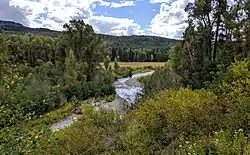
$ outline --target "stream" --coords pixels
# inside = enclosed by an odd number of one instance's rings
[[[135,104],[137,97],[143,96],[144,92],[144,91],[143,87],[138,86],[138,83],[137,78],[148,76],[154,73],[154,71],[150,71],[152,72],[148,72],[135,74],[130,78],[121,78],[114,82],[115,89],[116,93],[116,97],[114,101],[110,102],[107,103],[103,102],[92,103],[91,105],[97,109],[97,110],[101,108],[108,109],[112,109],[118,112],[122,112],[124,107],[129,107],[134,104]],[[77,121],[77,116],[79,116],[80,115],[71,114],[73,115],[69,116],[64,119],[57,122],[52,125],[51,130],[54,132],[69,126],[70,125]]]
[[[114,83],[115,87],[115,89],[117,96],[118,96],[130,104],[134,104],[135,103],[138,96],[143,95],[144,92],[142,91],[144,90],[143,87],[139,87],[134,83],[138,81],[134,80],[131,85],[129,85],[126,82],[129,80],[131,80],[146,76],[148,76],[154,73],[154,71],[152,71],[150,72],[141,73],[135,74],[131,77],[133,78],[123,78],[119,79]]]

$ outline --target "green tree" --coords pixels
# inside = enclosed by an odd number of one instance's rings
[[[75,51],[71,50],[67,53],[67,57],[65,59],[65,70],[64,75],[65,83],[68,84],[73,84],[77,82],[77,76],[78,64],[76,60],[74,54],[74,52]]]
[[[87,80],[90,81],[93,77],[95,69],[98,67],[105,57],[105,56],[108,52],[107,46],[105,42],[98,36],[95,33],[91,25],[85,24],[83,20],[71,20],[69,24],[65,24],[64,27],[66,30],[66,38],[68,38],[69,46],[75,51],[77,60],[85,61],[86,62],[88,66],[87,71]]]
[[[7,60],[8,55],[7,54],[7,50],[5,41],[4,37],[0,34],[0,85],[4,84],[3,83],[4,75],[4,65]]]

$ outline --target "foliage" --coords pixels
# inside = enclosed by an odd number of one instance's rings
[[[184,39],[182,43],[170,49],[169,56],[173,66],[174,71],[183,78],[183,83],[185,87],[189,87],[193,89],[201,89],[208,83],[209,83],[217,78],[217,72],[225,72],[227,67],[235,60],[241,60],[249,56],[249,41],[247,40],[249,28],[249,16],[245,15],[249,12],[248,7],[249,2],[245,0],[238,1],[229,6],[228,1],[220,0],[210,0],[206,1],[195,1],[192,3],[188,3],[185,10],[188,14],[187,27],[184,34]]]
[[[137,35],[129,36],[120,36],[102,35],[105,40],[107,40],[110,46],[110,47],[115,48],[120,46],[123,47],[138,48],[143,48],[160,49],[164,49],[180,41],[178,41],[178,40],[166,38],[154,36],[135,36]]]
[[[249,73],[250,62],[245,60],[243,61],[237,61],[229,66],[226,72],[222,76],[221,74],[221,79],[218,79],[219,83],[216,84],[217,88],[217,92],[225,97],[226,96],[231,96],[231,98],[234,98],[235,97],[239,99],[244,97],[248,97],[250,90],[249,85],[250,87],[250,71]],[[215,90],[216,92],[216,87]]]
[[[150,82],[150,76],[144,76],[146,77],[141,77],[137,80],[144,85],[145,85],[145,84]]]
[[[16,75],[11,79],[9,84],[2,89],[1,102],[1,127],[8,126],[16,123],[26,118],[26,114],[28,118],[29,117],[44,114],[44,113],[62,105],[63,103],[63,99],[58,90],[59,87],[50,87],[49,84],[41,79],[39,74],[34,74],[30,73],[25,77],[19,77]]]
[[[132,76],[132,68],[128,67],[120,67],[114,70],[115,75],[116,74],[120,77],[128,77]]]
[[[247,138],[249,137],[245,137],[245,136],[242,129],[239,129],[239,131],[236,131],[232,134],[228,132],[222,131],[217,132],[212,136],[203,136],[199,137],[196,139],[191,141],[187,141],[183,139],[181,139],[179,143],[179,147],[177,151],[175,151],[175,154],[248,154],[249,152],[249,144]]]
[[[145,93],[149,95],[155,92],[166,89],[174,89],[182,87],[182,78],[178,75],[170,68],[163,68],[161,69],[157,69],[149,79],[147,83],[145,83]]]
[[[104,66],[106,70],[110,69],[110,65],[109,67],[111,61],[109,57],[110,56],[106,56],[105,60],[104,61]]]
[[[172,39],[154,36],[115,36],[100,34],[97,36],[104,39],[107,43],[111,50],[112,55],[110,60],[114,61],[114,58],[119,56],[121,61],[130,62],[137,61],[135,62],[152,61],[163,62],[168,60],[168,48],[175,44],[179,42],[179,40]],[[18,23],[7,21],[0,21],[0,28],[3,28],[7,34],[17,34],[21,35],[30,34],[40,35],[54,37],[59,37],[62,33],[62,32],[38,28],[40,29],[26,27]]]
[[[94,78],[95,80],[88,82],[82,82],[84,83],[79,82],[69,85],[63,88],[62,92],[63,92],[68,100],[72,99],[74,97],[79,98],[77,99],[83,100],[87,99],[91,97],[98,97],[107,95],[111,95],[114,93],[114,89],[113,84],[114,80],[110,74],[105,71],[100,70],[95,76]]]
[[[175,132],[180,133],[184,133],[190,135],[202,134],[204,133],[209,134],[209,132],[215,130],[219,127],[221,122],[217,121],[221,118],[220,111],[216,97],[211,93],[203,91],[191,91],[187,89],[181,89],[179,90],[170,90],[161,92],[156,95],[152,98],[147,100],[145,104],[144,102],[135,113],[133,119],[144,125],[146,129],[153,133],[159,132],[159,130],[163,130],[167,133]]]
[[[59,38],[52,38],[43,36],[25,35],[12,35],[6,36],[0,35],[0,91],[0,129],[4,128],[3,130],[22,123],[23,121],[36,119],[49,112],[62,106],[73,97],[80,97],[76,100],[87,99],[90,97],[96,97],[110,95],[114,94],[113,79],[112,74],[107,71],[100,70],[100,63],[107,54],[106,44],[94,32],[91,26],[79,21],[73,20],[68,26],[66,23],[66,32]],[[69,89],[74,87],[79,88],[77,91]],[[84,91],[81,90],[86,90],[86,94]]]
[[[70,50],[65,59],[65,68],[64,77],[65,83],[69,84],[76,83],[77,81],[77,74],[76,70],[78,70],[77,67],[78,69],[78,64],[75,58],[73,50]]]
[[[12,126],[13,127],[4,128],[0,130],[0,136],[1,138],[0,143],[0,150],[1,154],[5,155],[9,154],[13,155],[20,154],[32,154],[36,150],[37,142],[44,137],[50,138],[51,134],[50,128],[51,124],[57,121],[62,119],[70,114],[73,107],[76,106],[74,103],[69,103],[64,106],[56,110],[46,114],[41,117],[34,120],[27,119],[20,124]]]
[[[117,58],[115,58],[114,63],[114,69],[117,69],[121,66],[119,66]]]
[[[81,20],[71,20],[69,24],[64,25],[65,30],[62,36],[55,38],[29,35],[19,36],[0,36],[0,73],[1,83],[0,87],[1,137],[0,149],[5,154],[23,154],[27,153],[42,154],[249,154],[250,145],[249,141],[250,123],[249,70],[250,28],[249,24],[250,20],[250,2],[246,0],[239,0],[229,5],[226,0],[196,0],[186,6],[185,10],[188,15],[187,26],[181,43],[169,49],[169,42],[174,43],[174,40],[166,40],[162,49],[162,38],[142,36],[115,37],[109,36],[112,41],[107,44],[111,46],[109,50],[101,35],[96,35],[92,27]],[[82,107],[84,114],[78,122],[67,128],[54,134],[46,130],[48,124],[53,122],[52,118],[57,119],[56,115],[46,118],[43,114],[65,104],[64,97],[68,100],[82,100],[92,97],[100,97],[114,94],[113,76],[130,76],[136,71],[129,66],[125,67],[119,66],[117,60],[130,62],[137,61],[164,61],[169,60],[165,67],[156,70],[145,84],[146,97],[135,110],[128,112],[122,120],[117,112],[98,109],[87,106]],[[17,126],[29,121],[37,127],[28,132],[28,126]],[[109,59],[104,60],[108,55],[114,63],[114,70],[108,70]],[[26,30],[22,25],[11,22],[7,24],[13,24]],[[106,71],[99,65],[104,61]],[[150,39],[153,43],[145,45]],[[155,69],[146,67],[140,69]],[[158,40],[156,47],[154,40]]]
[[[75,51],[76,59],[78,60],[82,60],[87,63],[87,69],[86,71],[87,81],[91,81],[94,75],[93,74],[95,69],[99,66],[101,61],[103,61],[108,50],[106,44],[99,36],[95,35],[95,33],[91,25],[85,24],[83,20],[71,20],[69,24],[64,25],[66,36],[65,38],[69,44],[69,47]]]
[[[74,124],[68,128],[58,132],[54,136],[48,140],[45,139],[38,144],[38,148],[36,154],[99,154],[103,153],[104,154],[109,152],[113,152],[119,137],[115,134],[122,130],[124,125],[123,120],[119,119],[119,115],[115,112],[103,110],[95,111],[92,107],[88,106],[83,106],[84,115],[80,118],[80,122]]]
[[[249,98],[249,81],[250,77],[249,70],[249,61],[243,60],[245,61],[237,61],[229,66],[226,72],[226,73],[221,74],[218,79],[213,82],[210,86],[209,89],[213,91],[226,103],[221,106],[224,108],[224,112],[227,113],[229,121],[228,126],[232,127],[233,129],[240,128],[244,129],[245,131],[249,131],[250,127],[248,122],[250,117],[249,116],[250,99]]]
[[[114,61],[116,57],[119,57],[119,60],[123,62],[164,62],[168,60],[168,48],[158,49],[160,48],[154,49],[151,48],[153,47],[148,48],[142,47],[144,48],[133,48],[123,47],[123,45],[119,45],[121,46],[112,47],[111,50],[111,60]]]
[[[182,89],[178,90],[169,90],[161,92],[144,102],[135,110],[125,115],[124,119],[120,119],[118,114],[112,111],[101,110],[95,111],[91,106],[83,106],[84,115],[79,120],[79,122],[74,124],[70,127],[51,135],[49,139],[42,139],[37,142],[37,147],[36,154],[80,154],[84,153],[91,154],[185,154],[189,153],[194,154],[247,154],[249,151],[248,131],[238,127],[237,125],[235,129],[227,125],[231,122],[240,120],[242,118],[228,118],[227,114],[223,113],[224,108],[221,108],[222,101],[216,96],[213,93],[201,90],[193,91],[189,89]],[[242,114],[248,114],[242,110]]]
[[[160,67],[146,66],[143,67],[133,68],[132,69],[133,74],[139,73],[143,73],[152,71],[156,69],[159,69]]]

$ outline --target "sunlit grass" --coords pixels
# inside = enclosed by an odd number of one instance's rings
[[[164,66],[166,62],[118,62],[119,66],[122,67],[126,67],[137,68],[141,68],[145,67],[150,66],[154,68],[160,67]],[[114,62],[111,62],[110,64],[112,67],[113,69],[114,65]],[[102,65],[103,67],[103,62]]]

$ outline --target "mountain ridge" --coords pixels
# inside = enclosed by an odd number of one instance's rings
[[[172,45],[177,43],[181,41],[180,40],[167,38],[163,37],[146,35],[138,35],[122,36],[118,36],[106,34],[98,34],[98,35],[103,37],[108,43],[110,46],[114,48],[119,46],[120,47],[143,48],[147,47],[148,48],[167,48]],[[46,28],[34,28],[28,27],[16,22],[12,21],[8,21],[0,20],[0,29],[4,30],[8,34],[25,34],[29,33],[37,35],[44,35],[52,37],[56,37],[62,34],[63,31],[59,31],[53,30]]]

